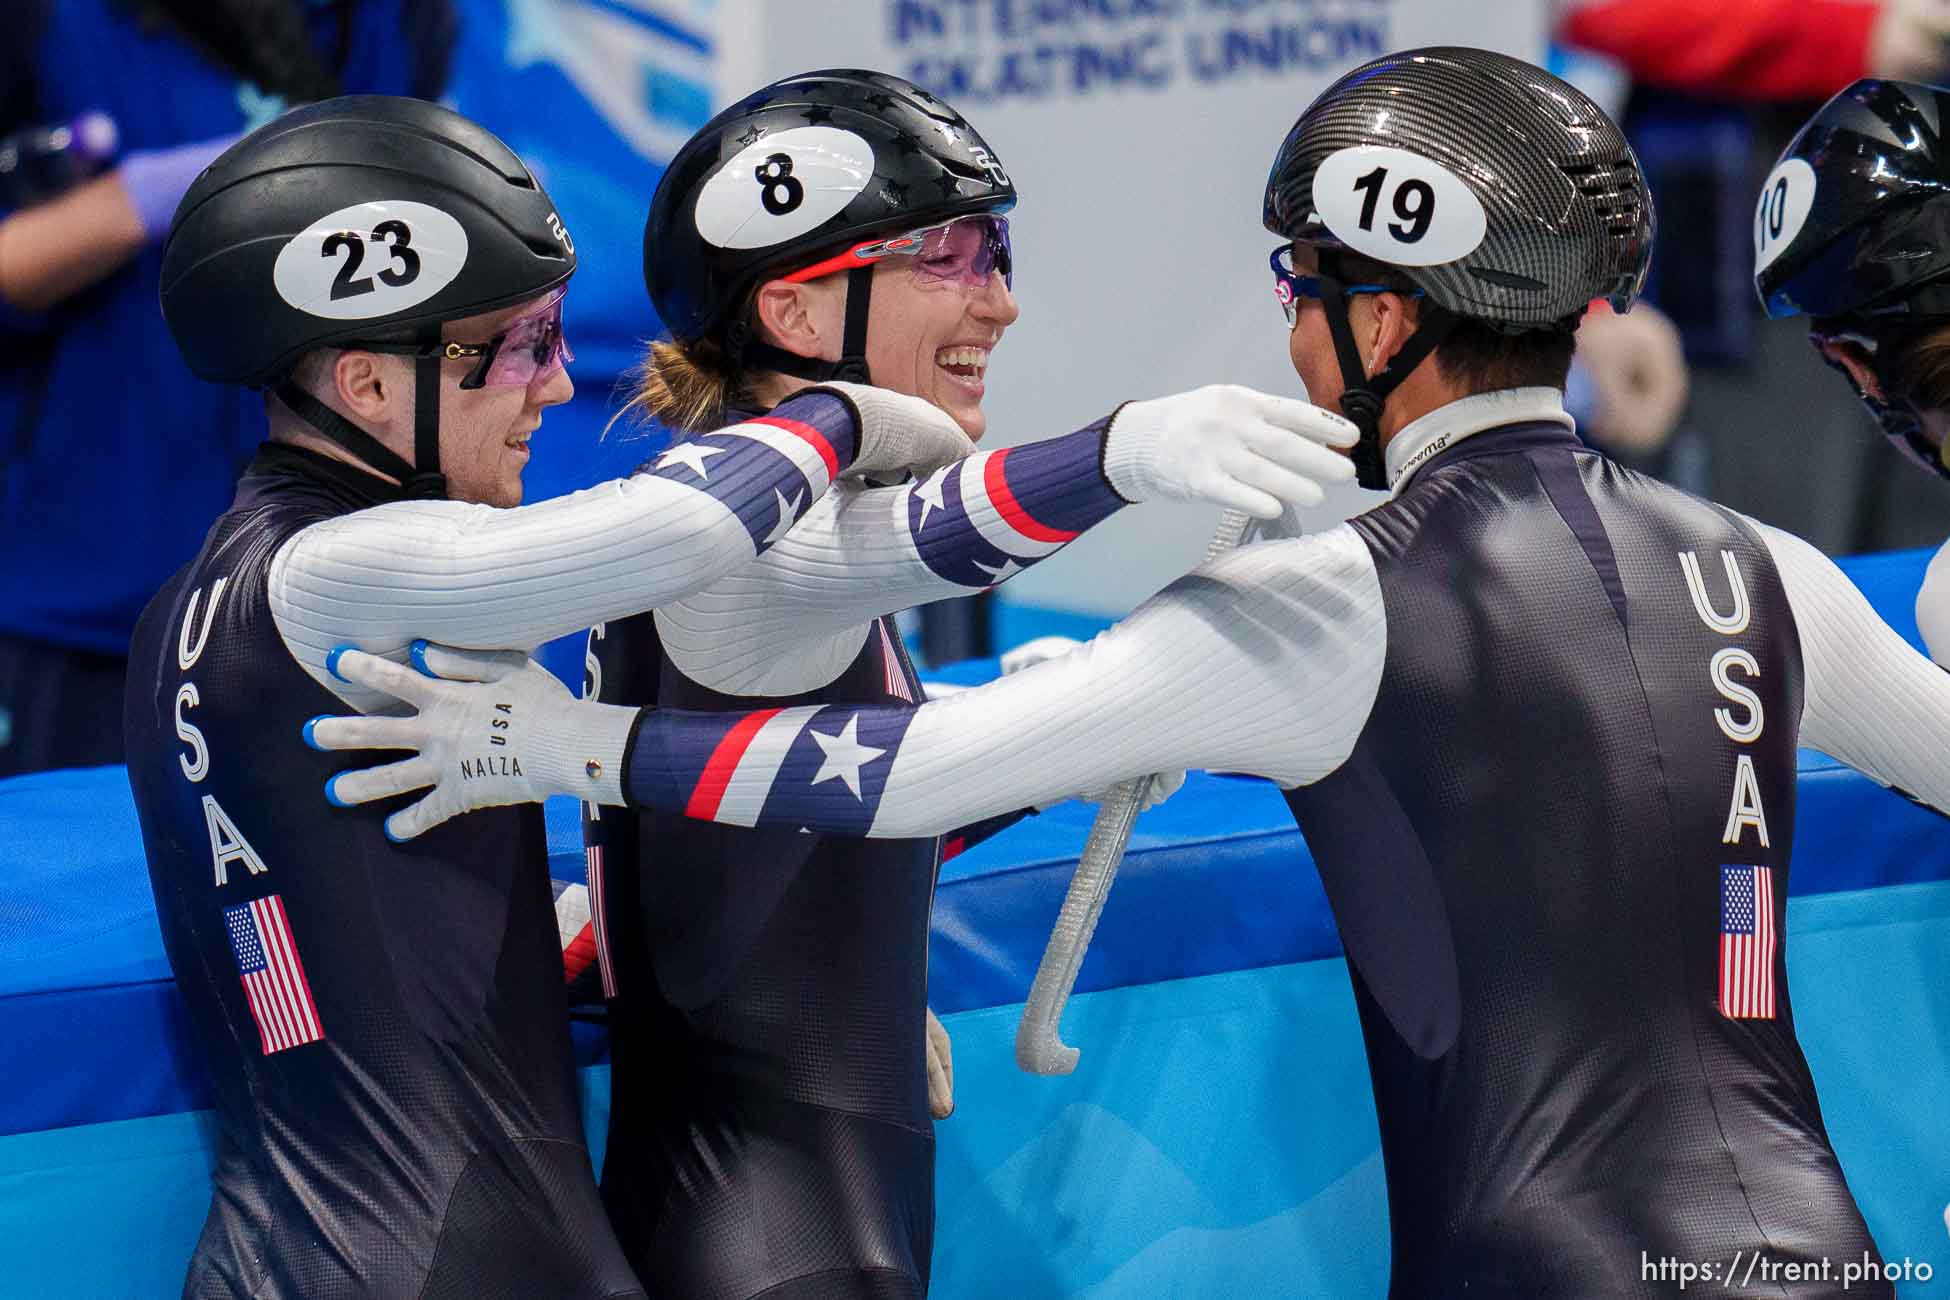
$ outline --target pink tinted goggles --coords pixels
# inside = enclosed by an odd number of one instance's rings
[[[914,258],[913,271],[922,279],[937,282],[957,282],[973,288],[985,287],[992,273],[999,271],[1008,287],[1013,288],[1013,262],[1007,217],[980,213],[897,235],[862,242],[835,256],[781,278],[789,282],[805,282],[898,255]]]
[[[441,353],[448,359],[479,357],[479,362],[459,386],[464,389],[476,389],[486,386],[529,386],[552,375],[557,368],[575,359],[563,333],[562,310],[564,291],[559,290],[537,309],[509,322],[501,332],[481,344],[445,343]]]

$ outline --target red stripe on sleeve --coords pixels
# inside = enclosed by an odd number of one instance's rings
[[[713,751],[702,772],[685,809],[686,816],[705,820],[714,818],[738,764],[760,729],[783,709],[774,708],[746,715],[724,736]]]
[[[990,455],[983,467],[984,488],[990,500],[1000,515],[1016,532],[1033,541],[1047,543],[1065,543],[1075,539],[1080,533],[1052,528],[1038,522],[1022,507],[1009,489],[1004,468],[1009,449],[1004,449]]]
[[[763,416],[752,419],[749,423],[768,425],[796,436],[809,445],[822,459],[826,466],[829,481],[838,477],[840,467],[837,450],[821,431],[814,426],[800,421],[774,416]]]

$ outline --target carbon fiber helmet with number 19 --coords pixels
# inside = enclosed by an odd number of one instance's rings
[[[1016,203],[1016,190],[995,154],[962,116],[940,99],[899,77],[873,71],[840,69],[805,73],[774,82],[724,110],[698,131],[669,164],[653,197],[643,239],[646,284],[659,317],[677,343],[717,340],[736,368],[747,359],[779,372],[819,381],[838,378],[867,383],[866,330],[872,267],[868,262],[849,271],[842,355],[837,362],[815,361],[751,339],[743,311],[754,287],[864,240],[912,231],[966,215],[1005,212]]]
[[[1790,142],[1763,186],[1755,217],[1756,288],[1771,318],[1810,315],[1814,342],[1826,361],[1844,374],[1897,448],[1940,475],[1950,477],[1941,449],[1928,438],[1894,364],[1908,341],[1950,322],[1950,152],[1944,133],[1950,122],[1950,91],[1915,83],[1869,79],[1855,82],[1824,105]],[[1868,389],[1843,360],[1848,343],[1856,343],[1880,393]]]
[[[513,306],[563,285],[577,267],[575,249],[549,198],[526,165],[494,135],[461,115],[426,101],[390,96],[343,96],[290,111],[232,146],[198,177],[178,206],[164,250],[160,292],[163,315],[190,369],[204,379],[272,388],[295,414],[422,498],[446,495],[439,469],[439,368],[443,357],[473,355],[440,341],[440,323]],[[291,366],[302,354],[319,347],[353,347],[416,357],[415,464],[411,464],[288,379]]]
[[[1275,158],[1264,194],[1264,224],[1274,235],[1321,250],[1323,277],[1333,281],[1335,250],[1345,249],[1397,269],[1424,292],[1417,331],[1384,369],[1368,377],[1354,342],[1345,294],[1331,292],[1323,300],[1344,381],[1343,410],[1363,431],[1353,455],[1364,487],[1386,487],[1377,426],[1386,397],[1466,318],[1507,333],[1574,330],[1588,303],[1600,297],[1622,312],[1637,298],[1649,265],[1656,218],[1636,157],[1615,123],[1582,92],[1530,63],[1480,49],[1439,47],[1393,53],[1348,73],[1319,96],[1294,124]]]

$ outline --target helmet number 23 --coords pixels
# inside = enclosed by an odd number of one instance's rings
[[[1435,207],[1435,191],[1426,180],[1410,178],[1398,183],[1394,190],[1391,204],[1394,214],[1401,221],[1389,223],[1388,230],[1398,241],[1408,244],[1419,242],[1427,233],[1434,219]],[[1388,168],[1378,165],[1354,181],[1353,190],[1364,195],[1358,225],[1363,232],[1373,231],[1377,208],[1388,179]]]
[[[398,288],[412,283],[420,275],[421,263],[418,253],[411,248],[411,229],[405,222],[393,219],[377,223],[368,237],[370,242],[385,246],[391,258],[391,265],[377,272],[378,279],[388,287]],[[321,256],[328,258],[336,257],[342,248],[347,254],[332,283],[330,297],[335,301],[374,292],[373,276],[357,276],[365,255],[365,241],[355,231],[343,230],[326,237],[321,246]]]

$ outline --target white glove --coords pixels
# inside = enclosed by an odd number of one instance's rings
[[[576,699],[555,676],[520,652],[460,651],[416,641],[412,655],[432,677],[361,651],[342,648],[328,658],[327,667],[342,678],[417,706],[415,716],[314,717],[304,728],[305,741],[318,750],[376,749],[417,751],[412,757],[385,765],[339,773],[326,784],[326,799],[339,806],[356,805],[431,786],[433,792],[386,819],[386,833],[395,841],[406,841],[460,813],[565,794],[590,802],[620,805],[624,751],[639,710]]]
[[[1677,425],[1688,399],[1689,375],[1678,330],[1666,315],[1642,302],[1624,315],[1594,308],[1586,316],[1576,333],[1576,356],[1589,373],[1598,398],[1591,431],[1594,441],[1608,450],[1645,455],[1662,448]]]
[[[935,1120],[945,1119],[952,1115],[954,1107],[952,1050],[949,1035],[930,1008],[926,1011],[926,1062],[930,1113]]]
[[[1335,450],[1352,447],[1359,435],[1356,426],[1344,418],[1298,399],[1274,396],[1236,385],[1211,385],[1169,397],[1126,403],[1112,417],[1104,451],[1104,471],[1112,487],[1128,501],[1165,500],[1210,502],[1264,519],[1279,517],[1284,503],[1312,507],[1324,501],[1323,483],[1352,482],[1355,472],[1351,459]]]
[[[1004,653],[1000,658],[1000,666],[1005,676],[1066,655],[1082,646],[1082,642],[1065,636],[1051,635],[1035,639]],[[1187,772],[1179,771],[1156,774],[1148,786],[1138,811],[1145,811],[1162,803],[1184,786]],[[1081,793],[1073,796],[1086,802],[1101,803],[1110,795],[1110,788]],[[1055,799],[1036,805],[1038,811],[1046,810],[1063,800]]]
[[[1881,78],[1929,82],[1936,82],[1950,63],[1950,0],[1883,0],[1871,28],[1867,53],[1869,74]]]
[[[858,417],[858,454],[842,478],[897,476],[903,470],[920,476],[975,453],[977,447],[951,416],[924,399],[875,386],[843,382],[827,382],[816,387],[831,392],[850,402]]]

